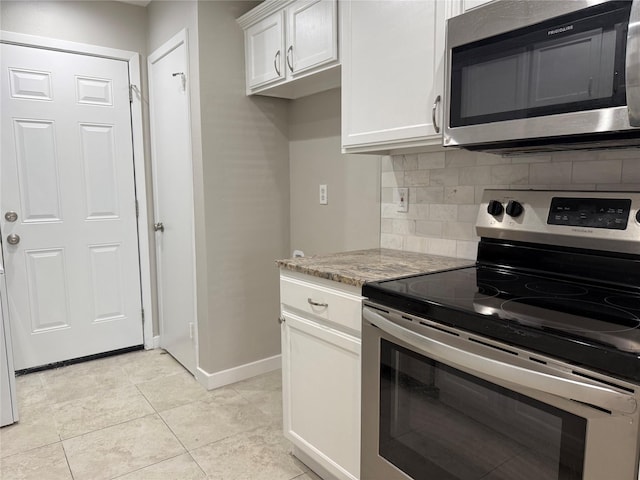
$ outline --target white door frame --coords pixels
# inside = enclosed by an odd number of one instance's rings
[[[135,52],[87,44],[0,30],[0,43],[19,45],[93,56],[119,60],[128,62],[132,96],[131,109],[133,154],[136,196],[139,214],[137,219],[139,259],[140,264],[142,308],[144,312],[143,319],[143,330],[144,348],[149,349],[154,348],[152,302],[151,275],[146,187],[145,156],[143,130],[140,55]]]
[[[189,120],[189,148],[187,161],[193,175],[192,133],[191,110],[191,90],[189,64],[189,56],[188,33],[187,29],[182,29],[148,56],[147,63],[147,68],[149,91],[149,108],[151,147],[152,175],[153,183],[154,212],[157,213],[158,191],[156,175],[157,169],[156,162],[154,118],[154,97],[152,77],[153,73],[153,65],[177,48],[184,44],[185,48],[186,60],[185,68],[186,82],[185,87],[186,91],[187,113]],[[191,235],[194,240],[193,253],[191,260],[193,267],[193,301],[195,316],[194,323],[195,369],[194,376],[199,370],[198,310],[197,297],[197,281],[196,274],[197,268],[195,246],[195,201],[192,181],[192,188],[189,192],[192,204],[191,212],[187,212],[192,218],[192,230]],[[162,296],[161,285],[161,262],[159,257],[160,253],[156,247],[156,254],[158,297]],[[163,332],[162,300],[158,298],[160,338]],[[159,344],[162,345],[162,337]]]

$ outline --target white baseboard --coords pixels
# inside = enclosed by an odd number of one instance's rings
[[[145,342],[144,348],[147,350],[156,349],[160,347],[160,336],[153,336],[150,342]]]
[[[261,360],[218,372],[212,373],[207,372],[200,367],[197,367],[196,378],[200,384],[208,390],[214,389],[244,380],[265,373],[281,368],[281,355],[275,355]]]

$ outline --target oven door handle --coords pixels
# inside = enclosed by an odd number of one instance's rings
[[[588,404],[619,414],[633,414],[638,406],[634,397],[611,389],[520,367],[482,356],[416,333],[392,322],[365,306],[363,316],[366,321],[395,338],[402,341],[435,360],[487,380],[500,384],[506,383],[518,387],[529,389]]]

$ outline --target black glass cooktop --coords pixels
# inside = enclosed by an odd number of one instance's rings
[[[395,309],[511,343],[609,373],[640,381],[640,293],[632,289],[622,290],[584,283],[484,266],[465,268],[364,284],[363,295],[373,301]]]

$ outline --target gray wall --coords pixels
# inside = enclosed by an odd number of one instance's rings
[[[472,259],[476,256],[478,238],[475,233],[475,225],[480,201],[485,188],[575,190],[615,190],[640,191],[640,149],[614,150],[605,151],[582,151],[555,153],[547,155],[516,156],[508,157],[457,150],[442,152],[384,157],[382,165],[382,179],[381,246],[391,248]],[[398,213],[393,194],[396,187],[409,187],[409,205],[408,213]]]
[[[336,89],[292,101],[289,106],[289,140],[291,211],[291,248],[301,250],[307,255],[378,247],[380,228],[380,172],[380,157],[369,155],[341,155],[340,90]],[[328,205],[319,205],[319,184],[328,185]]]
[[[138,52],[143,55],[146,53],[147,21],[146,11],[143,7],[111,1],[55,1],[1,0],[0,5],[0,26],[4,30],[40,36]]]
[[[235,19],[257,4],[250,2],[205,2],[198,4],[203,171],[209,312],[207,324],[200,323],[200,362],[203,369],[211,373],[280,354],[280,331],[277,321],[279,306],[278,272],[273,260],[287,256],[289,249],[289,177],[287,101],[262,97],[247,97],[245,93],[243,33]]]

